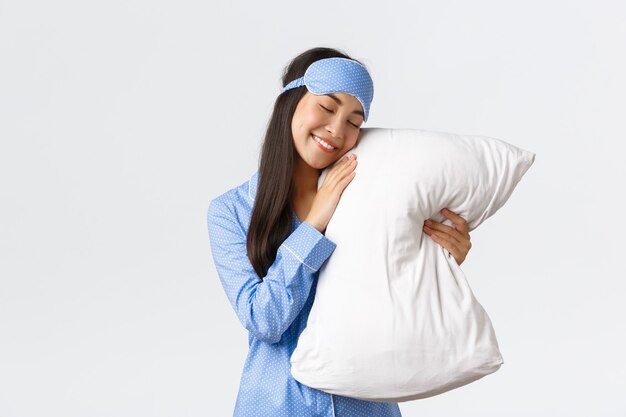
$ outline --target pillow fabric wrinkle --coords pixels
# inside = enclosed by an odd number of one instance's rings
[[[344,191],[326,230],[326,236],[337,244],[333,255],[320,269],[314,301],[304,330],[290,359],[292,376],[304,385],[329,393],[368,401],[401,402],[434,396],[468,384],[494,372],[504,363],[490,318],[474,295],[460,266],[450,252],[422,231],[423,221],[429,218],[454,228],[454,224],[439,211],[446,208],[466,219],[470,231],[475,229],[504,205],[523,176],[534,162],[535,154],[496,138],[412,129],[363,128],[356,146],[349,153],[357,154],[359,163],[355,177]],[[321,173],[318,183],[320,188],[332,165]]]

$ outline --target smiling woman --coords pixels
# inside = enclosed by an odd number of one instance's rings
[[[311,168],[319,170],[325,168],[336,161],[348,151],[353,148],[357,141],[362,120],[362,107],[358,100],[349,94],[337,93],[333,95],[337,102],[331,100],[331,95],[316,96],[307,91],[298,104],[291,122],[294,145],[297,151],[296,160],[296,177],[302,177],[307,179],[310,186],[315,178],[315,192],[317,188],[317,178],[320,172],[314,172]],[[303,184],[296,183],[296,188],[301,188],[307,184]]]
[[[320,268],[332,254],[337,245],[323,235],[344,190],[355,177],[356,157],[342,158],[358,141],[361,125],[367,120],[373,95],[373,83],[367,70],[361,63],[334,49],[314,48],[299,55],[288,65],[283,76],[283,88],[276,100],[260,155],[259,169],[250,180],[224,193],[211,201],[207,215],[209,234],[214,263],[228,298],[241,323],[249,332],[249,350],[234,411],[234,416],[340,416],[344,417],[401,416],[398,404],[370,402],[331,394],[303,385],[291,376],[289,359],[304,328],[314,297]],[[321,171],[332,166],[319,190],[318,181]]]

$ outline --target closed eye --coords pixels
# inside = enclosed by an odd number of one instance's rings
[[[326,111],[330,113],[333,113],[333,111],[321,105],[319,106],[321,107]],[[349,122],[353,127],[357,128],[361,127],[351,122]]]
[[[333,112],[329,109],[321,105],[319,106],[321,107],[328,112],[332,113]]]

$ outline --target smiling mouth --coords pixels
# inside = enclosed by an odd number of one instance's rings
[[[333,147],[329,149],[319,141],[315,138],[317,137],[313,135],[311,135],[311,137],[313,140],[318,146],[320,148],[325,151],[325,152],[330,153],[337,149],[338,148]],[[332,146],[330,145],[328,144],[328,146]]]

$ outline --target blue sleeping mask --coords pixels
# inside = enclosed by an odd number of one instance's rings
[[[364,110],[364,122],[367,121],[371,102],[373,98],[373,82],[366,68],[361,64],[353,60],[339,57],[327,58],[316,61],[309,65],[303,77],[298,78],[290,82],[281,90],[281,94],[288,90],[305,85],[308,91],[316,95],[321,95],[336,92],[346,93],[351,95],[358,99]]]

